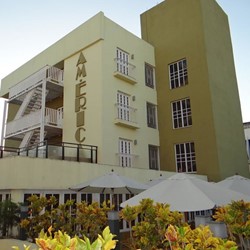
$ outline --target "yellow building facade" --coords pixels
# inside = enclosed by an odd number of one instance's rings
[[[168,0],[161,3],[141,15],[142,38],[154,46],[156,62],[156,75],[158,102],[158,111],[160,138],[160,156],[162,169],[181,172],[196,172],[200,174],[206,174],[213,182],[238,173],[249,177],[249,172],[247,168],[247,157],[245,151],[241,111],[234,64],[230,33],[227,16],[214,0],[191,0],[187,1],[177,0]]]
[[[153,128],[147,125],[150,114],[146,111],[150,104],[156,124],[156,110],[157,104],[156,89],[145,86],[145,65],[150,65],[154,76],[154,48],[149,44],[123,29],[104,16],[101,12],[94,17],[24,65],[3,80],[2,95],[8,95],[10,105],[8,121],[6,128],[6,145],[15,145],[21,148],[28,147],[45,140],[50,144],[66,142],[70,143],[90,145],[98,148],[98,163],[112,165],[149,169],[149,159],[143,156],[148,155],[149,145],[155,146],[158,151],[159,143],[159,133],[157,127]],[[88,158],[88,153],[80,149],[80,158]],[[154,167],[159,170],[158,161]],[[27,136],[31,131],[36,131],[31,135]],[[74,157],[74,153],[72,149],[72,156],[67,157]],[[115,38],[111,34],[116,34]]]

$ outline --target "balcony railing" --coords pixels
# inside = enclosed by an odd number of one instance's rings
[[[45,111],[45,125],[54,125],[54,126],[62,128],[63,114],[63,109],[62,107],[55,110],[56,109],[46,108]]]
[[[135,166],[136,162],[136,160],[138,157],[138,155],[130,154],[121,153],[117,153],[119,164],[118,162],[119,166],[126,167],[131,167]]]
[[[115,107],[117,116],[115,120],[115,124],[117,124],[128,127],[135,128],[135,129],[139,128],[137,121],[137,109],[134,108],[130,106],[118,103],[114,105],[116,106]]]
[[[250,128],[250,122],[245,122],[247,123],[243,123],[244,129]]]
[[[5,137],[7,138],[7,137],[11,136],[36,128],[40,126],[41,114],[41,110],[36,110],[38,111],[33,112],[18,119],[8,122],[6,128],[6,133]]]
[[[7,123],[6,132],[6,138],[21,133],[28,131],[41,126],[41,109],[26,115],[21,117],[21,118],[11,121]],[[60,108],[56,110],[54,109],[49,108],[45,108],[45,121],[44,125],[48,125],[53,126],[60,128],[62,128],[63,114],[63,108]]]
[[[59,68],[48,66],[46,66],[34,73],[10,88],[9,95],[9,100],[12,100],[21,95],[27,92],[41,84],[43,80],[47,79],[47,80],[57,84],[62,85],[63,83],[63,70],[57,69]]]
[[[4,158],[10,156],[22,156],[34,158],[44,158],[62,160],[82,162],[97,163],[97,146],[80,144],[69,143],[65,142],[59,143],[47,143],[47,141],[38,143],[37,145],[31,147],[21,148],[8,147],[0,146],[0,158]]]
[[[114,72],[114,76],[129,83],[134,84],[137,82],[135,74],[136,73],[136,69],[135,65],[132,64],[119,58],[115,58],[114,61],[115,62],[114,67],[115,68]]]

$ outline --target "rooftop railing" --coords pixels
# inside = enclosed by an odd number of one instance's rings
[[[97,163],[97,146],[71,143],[66,142],[56,143],[49,143],[46,141],[44,141],[32,146],[24,148],[19,148],[0,146],[0,159],[3,158],[13,156],[22,156],[34,158],[44,158],[62,160],[81,162]]]

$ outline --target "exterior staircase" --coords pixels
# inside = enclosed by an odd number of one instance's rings
[[[9,103],[13,103],[19,105],[19,108],[14,119],[8,122],[6,126],[6,132],[5,139],[17,139],[21,141],[19,148],[25,148],[36,144],[43,141],[49,130],[58,135],[61,134],[63,114],[63,107],[57,109],[47,108],[46,105],[47,102],[59,97],[63,95],[63,71],[55,67],[45,66],[43,68],[26,78],[22,81],[10,88],[9,97]]]

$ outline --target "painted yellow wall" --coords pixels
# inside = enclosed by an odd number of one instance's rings
[[[249,172],[247,166],[247,156],[245,150],[244,135],[238,89],[237,84],[231,40],[228,19],[226,15],[222,11],[219,5],[215,4],[214,1],[205,1],[201,1],[201,6],[203,14],[204,34],[206,46],[208,66],[208,73],[210,88],[215,130],[217,140],[218,158],[220,169],[220,176],[226,177],[238,173],[242,175],[249,176]]]
[[[75,90],[74,86],[79,82],[75,81],[77,68],[76,65],[81,52],[87,61],[85,65],[87,76],[82,80],[86,80],[86,95],[87,101],[85,113],[85,119],[86,139],[83,143],[98,146],[98,162],[103,164],[118,165],[118,139],[122,138],[134,141],[138,140],[138,145],[134,146],[133,150],[133,154],[137,155],[134,162],[133,167],[138,168],[148,168],[148,144],[159,146],[159,138],[158,129],[154,130],[147,127],[146,101],[157,104],[156,90],[145,87],[144,72],[144,62],[154,65],[154,50],[152,46],[127,31],[104,16],[96,21],[101,23],[95,27],[101,26],[100,38],[96,42],[91,44],[72,56],[65,59],[64,64],[64,118],[63,141],[77,143],[74,136],[76,128],[76,114],[74,110],[75,104]],[[120,91],[136,98],[134,102],[131,101],[131,106],[137,109],[137,121],[140,128],[136,129],[127,128],[114,124],[115,119],[117,116],[117,109],[115,105],[117,101],[117,91]],[[133,85],[125,81],[118,79],[113,75],[116,69],[115,64],[116,50],[117,46],[130,54],[134,54],[134,59],[129,61],[136,66],[136,77],[137,83]],[[93,31],[88,29],[87,34]]]
[[[113,169],[115,173],[121,174],[141,183],[145,183],[153,179],[158,179],[161,173],[163,178],[167,178],[174,174],[170,172],[130,168],[123,168],[116,166],[109,166],[101,164],[96,164],[72,162],[66,161],[45,159],[22,157],[10,157],[1,159],[0,170],[2,174],[0,176],[0,190],[11,190],[11,196],[14,202],[23,201],[23,193],[26,190],[60,190],[67,191],[69,187],[71,187],[100,176],[110,172]],[[206,180],[206,176],[199,176],[199,178]],[[16,174],[11,174],[11,172]]]
[[[137,145],[133,145],[132,153],[136,155],[133,167],[140,168],[148,168],[148,144],[159,146],[159,135],[157,129],[152,129],[147,127],[147,122],[146,101],[157,104],[156,90],[145,86],[144,71],[144,66],[145,62],[155,65],[154,56],[154,50],[152,46],[127,31],[108,19],[105,19],[104,45],[103,49],[103,53],[101,58],[103,67],[102,96],[102,133],[103,137],[102,146],[102,154],[106,157],[102,157],[102,163],[116,165],[119,163],[117,153],[119,152],[118,145],[118,139],[120,138],[127,139],[132,141],[137,140]],[[117,92],[119,91],[128,94],[131,98],[135,97],[134,101],[130,100],[130,105],[137,109],[136,116],[139,129],[133,129],[124,127],[114,124],[115,118],[117,118],[117,109],[115,105],[117,102]],[[117,78],[113,75],[116,70],[115,60],[117,47],[129,53],[130,57],[129,62],[136,67],[135,72],[136,84],[132,84]],[[134,59],[130,58],[133,54]]]
[[[103,41],[100,41],[81,51],[87,61],[85,64],[86,72],[87,76],[83,78],[86,82],[84,89],[86,93],[86,98],[87,100],[85,114],[85,136],[86,138],[83,144],[100,145],[101,137],[102,137],[101,132],[101,95],[102,85],[101,87],[102,79],[102,67],[100,59],[102,45]],[[65,60],[65,66],[64,71],[65,75],[64,84],[64,110],[63,141],[75,143],[80,143],[75,140],[75,132],[77,128],[76,123],[75,101],[76,97],[75,92],[75,86],[80,82],[76,80],[76,75],[77,69],[76,64],[78,60],[80,53],[78,53],[73,56]]]
[[[195,145],[198,174],[206,174],[210,179],[215,181],[239,172],[243,175],[247,175],[243,144],[242,136],[240,131],[242,127],[238,94],[233,62],[231,45],[226,16],[219,8],[214,0],[191,0],[187,1],[175,0],[169,0],[163,2],[150,10],[141,15],[142,38],[155,46],[157,91],[159,109],[159,121],[161,152],[161,165],[165,170],[176,171],[174,144],[194,141]],[[190,97],[193,123],[192,127],[181,129],[172,129],[171,101]],[[168,64],[176,61],[186,57],[189,81],[187,86],[171,90],[169,86]],[[210,51],[220,51],[223,57],[219,57]],[[229,117],[233,106],[234,113],[239,112],[233,117]],[[226,84],[229,75],[233,76],[230,84]],[[222,90],[217,92],[217,88]],[[216,42],[212,42],[213,38]]]
[[[148,144],[159,146],[159,134],[158,129],[147,128],[147,120],[146,101],[157,105],[156,90],[145,86],[145,81],[144,64],[148,63],[155,66],[154,53],[154,49],[151,45],[127,31],[109,19],[101,12],[57,42],[53,45],[25,64],[19,69],[3,80],[3,88],[2,93],[6,92],[6,86],[11,86],[17,82],[12,82],[11,79],[21,80],[24,75],[32,74],[34,69],[34,65],[44,66],[46,64],[59,65],[64,71],[64,90],[63,97],[47,104],[46,106],[55,107],[63,102],[64,114],[62,142],[79,143],[98,146],[98,162],[103,164],[118,165],[119,161],[118,155],[119,151],[118,142],[120,138],[131,140],[132,142],[137,141],[137,145],[133,145],[132,154],[136,156],[133,163],[133,167],[146,169],[149,168],[148,150]],[[114,123],[117,116],[117,92],[120,91],[130,95],[131,99],[130,105],[137,109],[137,117],[138,129],[132,129],[117,125]],[[129,53],[130,57],[129,61],[136,67],[136,72],[135,76],[137,83],[133,85],[114,76],[116,69],[116,64],[115,60],[117,47]],[[85,140],[81,142],[76,140],[75,135],[77,128],[77,115],[75,109],[76,91],[75,86],[82,81],[86,81],[86,86],[83,88],[86,93],[86,109],[84,112],[84,134]],[[86,76],[76,79],[78,66],[77,63],[81,52],[87,61],[84,64],[86,71]],[[130,56],[134,54],[134,60]],[[134,95],[135,100],[131,101]]]

